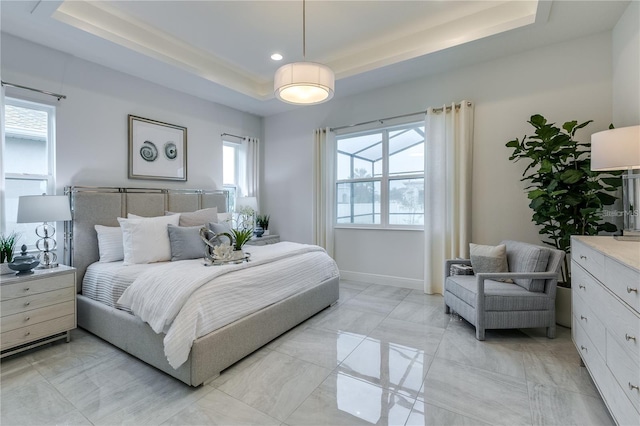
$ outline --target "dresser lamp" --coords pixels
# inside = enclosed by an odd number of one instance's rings
[[[55,227],[49,222],[64,221],[71,220],[71,214],[68,196],[50,196],[43,194],[44,195],[21,196],[19,198],[17,218],[17,223],[29,223],[44,222],[36,228],[36,235],[41,238],[36,242],[36,248],[41,252],[37,255],[40,262],[39,268],[53,268],[58,266],[56,250],[57,245],[56,241],[53,237],[55,234]]]
[[[613,129],[596,133],[591,136],[591,170],[600,171],[627,170],[627,174],[622,176],[623,222],[623,235],[615,239],[633,241],[640,241],[640,174],[634,173],[633,169],[640,169],[640,125]]]

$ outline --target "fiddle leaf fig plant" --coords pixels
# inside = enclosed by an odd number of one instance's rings
[[[618,230],[616,225],[603,220],[603,207],[614,204],[616,198],[613,194],[622,185],[621,178],[614,178],[623,172],[612,172],[602,173],[591,170],[590,151],[590,143],[580,142],[574,139],[576,132],[590,124],[592,120],[579,124],[575,120],[564,123],[561,128],[547,121],[542,115],[533,115],[528,122],[535,130],[533,135],[510,141],[505,146],[514,150],[509,159],[513,161],[525,160],[529,162],[521,180],[528,183],[525,190],[530,201],[529,207],[533,210],[532,221],[541,227],[539,233],[544,236],[543,242],[560,250],[570,253],[570,235],[596,235],[601,232],[614,232]],[[566,255],[561,276],[565,286],[570,286],[570,277]]]

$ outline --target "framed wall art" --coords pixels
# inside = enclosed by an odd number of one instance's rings
[[[158,121],[132,115],[128,115],[129,145],[129,178],[134,179],[166,180],[187,181],[187,128]]]

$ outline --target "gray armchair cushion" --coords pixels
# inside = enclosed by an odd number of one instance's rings
[[[542,247],[515,241],[504,241],[503,244],[506,244],[507,250],[507,257],[509,272],[543,272],[547,270],[549,258],[551,251]],[[513,279],[513,282],[519,286],[531,292],[543,292],[545,287],[545,280],[541,279]]]
[[[492,280],[484,280],[485,298],[485,311],[526,311],[545,310],[550,309],[552,302],[545,293],[530,292],[519,286],[508,283],[500,282]],[[455,275],[457,276],[450,276],[447,280],[447,290],[471,306],[475,308],[477,291],[477,277],[473,276]]]

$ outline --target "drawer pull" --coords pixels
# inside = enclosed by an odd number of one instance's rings
[[[28,301],[24,303],[24,305],[25,307],[30,305],[30,302]]]
[[[586,351],[587,351],[587,348],[586,347],[581,345],[581,350]]]
[[[588,258],[586,256],[582,255],[580,255],[580,259],[586,260]]]
[[[579,287],[581,289],[586,289],[586,287],[584,285],[580,284]]]
[[[629,335],[625,333],[625,339],[628,341],[632,340],[636,341],[636,337],[634,336]]]
[[[31,289],[28,287],[27,287],[23,290],[26,292],[27,292]]]
[[[581,320],[585,320],[586,322],[587,318],[587,317],[581,315]]]
[[[25,317],[24,321],[26,322],[30,320],[30,317],[28,316],[26,317]]]
[[[633,292],[638,293],[638,289],[636,288],[627,287],[627,292],[629,293]]]
[[[26,337],[30,335],[30,332],[28,331],[26,332],[25,332],[24,336]]]
[[[634,385],[629,382],[628,385],[629,385],[629,389],[632,390],[640,390],[639,386]]]

